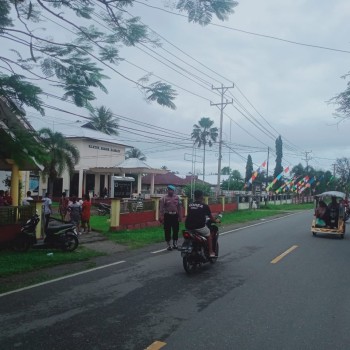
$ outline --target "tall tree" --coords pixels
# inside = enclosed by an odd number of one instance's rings
[[[210,118],[204,117],[199,120],[198,124],[194,124],[192,133],[191,134],[191,139],[194,140],[194,144],[199,148],[203,145],[203,181],[205,181],[205,168],[206,150],[206,146],[212,147],[214,141],[216,142],[218,135],[218,128],[213,126],[214,122]]]
[[[253,167],[253,163],[251,155],[249,154],[247,158],[246,168],[245,177],[245,184],[248,184],[248,182],[252,175],[254,170]],[[252,188],[250,184],[248,189]]]
[[[276,139],[275,143],[276,155],[276,164],[274,172],[274,178],[280,174],[283,170],[282,162],[283,156],[283,144],[281,136],[280,136]],[[282,185],[282,181],[280,180],[275,183],[274,188],[277,188],[281,186]]]
[[[53,192],[53,185],[55,180],[61,176],[66,168],[71,176],[74,171],[75,166],[79,161],[80,157],[78,149],[73,145],[67,141],[65,137],[59,132],[54,132],[50,129],[44,128],[38,131],[48,156],[47,160],[43,162],[44,167],[43,174],[48,176],[49,180],[49,187],[48,191],[51,195]]]
[[[347,193],[348,194],[349,193],[350,185],[350,159],[345,157],[341,158],[336,159],[335,172],[338,178],[339,188],[339,189]]]
[[[154,101],[163,106],[175,108],[174,100],[177,94],[169,84],[149,77],[134,80],[117,66],[124,58],[120,56],[121,49],[141,45],[161,46],[159,38],[137,17],[129,17],[128,8],[134,6],[134,0],[52,0],[0,0],[0,46],[5,48],[0,55],[0,96],[6,97],[15,109],[16,105],[32,107],[44,115],[46,108],[51,108],[49,98],[68,100],[78,106],[93,110],[92,102],[96,100],[95,89],[107,92],[103,82],[111,73],[138,87],[149,102]],[[225,21],[239,3],[233,0],[198,1],[194,0],[170,0],[164,6],[171,4],[176,11],[187,13],[189,22],[206,25],[216,18]],[[46,93],[48,85],[55,89],[54,94]],[[64,28],[68,31],[62,34]]]
[[[72,100],[78,106],[91,107],[91,102],[96,98],[93,89],[98,88],[107,91],[101,81],[107,77],[101,72],[106,68],[141,89],[146,94],[148,101],[155,101],[164,106],[175,108],[173,103],[176,93],[168,84],[156,80],[145,86],[144,79],[137,81],[129,77],[116,67],[122,59],[119,50],[121,46],[130,47],[139,44],[150,44],[160,47],[160,42],[141,21],[139,17],[129,17],[128,8],[134,5],[134,0],[84,0],[58,0],[54,1],[42,0],[23,1],[19,0],[1,0],[0,5],[0,41],[12,44],[16,52],[3,52],[1,56],[0,79],[13,81],[1,92],[7,97],[12,97],[43,112],[43,103],[40,98],[41,88],[28,80],[44,81],[63,90],[63,98]],[[221,1],[217,0],[200,2],[192,0],[178,0],[172,2],[178,12],[187,12],[189,21],[204,25],[209,24],[215,15],[219,20],[226,20],[238,3],[232,0]],[[66,41],[58,28],[67,28],[71,34],[71,41]],[[45,22],[52,21],[58,25],[45,25]],[[100,20],[94,20],[97,13]]]
[[[97,108],[91,113],[89,118],[91,121],[92,126],[97,130],[109,135],[118,135],[119,122],[118,118],[115,117],[110,109],[104,106],[101,106]]]
[[[346,89],[342,92],[337,95],[330,100],[329,103],[333,103],[333,104],[337,105],[337,107],[334,114],[337,118],[344,119],[349,119],[350,117],[350,81],[348,81],[347,84]],[[345,75],[341,78],[348,79],[350,76],[350,72]]]
[[[225,168],[224,166],[221,170],[221,174],[224,175],[229,175],[231,174],[231,170],[230,167],[226,166]]]
[[[146,157],[138,148],[133,148],[129,150],[125,153],[126,159],[132,158],[136,158],[143,161],[146,161],[147,158]]]
[[[242,190],[244,186],[244,181],[243,181],[241,173],[237,170],[232,170],[230,176],[227,180],[222,181],[221,189],[226,190]]]

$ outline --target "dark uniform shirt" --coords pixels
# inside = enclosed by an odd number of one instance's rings
[[[186,218],[185,225],[186,229],[193,230],[205,227],[207,217],[211,215],[211,211],[208,205],[207,205],[203,203],[195,202],[188,205],[188,214]]]

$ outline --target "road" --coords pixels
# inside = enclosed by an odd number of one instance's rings
[[[0,296],[0,349],[5,350],[12,349],[39,350],[82,349],[93,350],[116,349],[120,350],[165,349],[236,349],[241,350],[284,349],[299,350],[348,349],[350,345],[350,301],[349,297],[350,283],[350,235],[343,240],[330,237],[313,237],[310,232],[311,210],[274,220],[267,219],[242,229],[235,230],[225,227],[220,238],[220,257],[216,265],[206,265],[193,275],[189,276],[184,272],[179,252],[158,251],[160,246],[152,247],[148,250],[129,252],[112,265],[6,295]]]

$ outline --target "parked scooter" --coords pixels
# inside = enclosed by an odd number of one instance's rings
[[[35,214],[24,224],[21,227],[20,233],[17,236],[13,243],[13,249],[16,251],[20,252],[24,252],[28,250],[34,243],[36,227],[40,220],[38,214]]]
[[[212,238],[212,243],[213,249],[215,253],[215,257],[210,257],[209,252],[207,238],[202,236],[194,230],[183,230],[184,241],[181,247],[181,255],[183,259],[183,266],[186,272],[190,274],[203,264],[209,262],[213,264],[217,261],[219,253],[219,242],[218,244],[219,232],[218,227],[213,220],[208,219],[206,225],[209,227]],[[215,218],[221,220],[222,214],[220,214]]]
[[[79,244],[78,235],[74,224],[65,224],[53,226],[49,226],[46,232],[44,240],[38,241],[35,234],[36,228],[40,220],[38,214],[34,214],[21,228],[21,234],[17,238],[14,245],[15,250],[24,252],[28,250],[30,247],[38,249],[60,249],[64,251],[73,251],[77,248]]]

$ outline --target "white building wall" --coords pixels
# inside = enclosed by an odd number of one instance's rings
[[[94,173],[88,170],[97,167],[110,167],[118,164],[125,160],[125,146],[107,142],[85,138],[66,138],[70,143],[76,146],[80,154],[80,161],[75,167],[75,171],[81,174]],[[70,190],[70,178],[67,171],[62,174],[63,182],[63,191],[68,190],[68,195],[71,195]],[[45,184],[41,179],[40,184],[40,188],[47,188],[47,181]],[[80,185],[78,197],[82,197],[82,189]],[[99,185],[99,174],[97,174],[98,180],[95,180],[96,185]],[[99,187],[94,190],[99,192]]]

